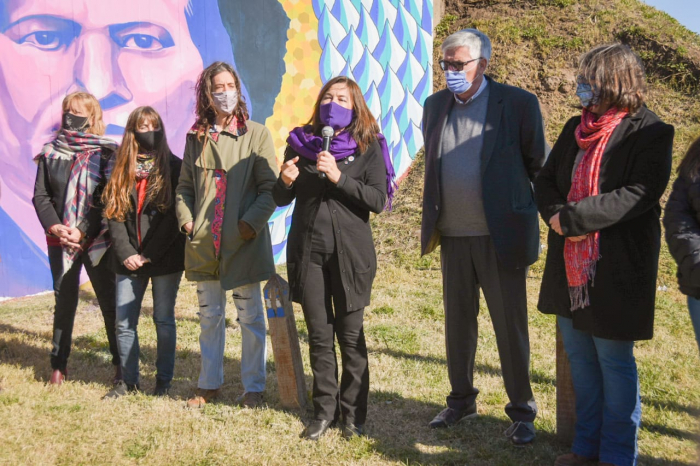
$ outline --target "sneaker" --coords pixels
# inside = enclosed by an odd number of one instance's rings
[[[130,393],[135,393],[141,390],[138,384],[136,385],[127,384],[122,380],[109,392],[105,395],[104,395],[103,399],[118,398],[126,395]]]
[[[187,400],[186,406],[189,408],[202,408],[208,403],[215,401],[219,394],[220,390],[218,389],[202,389],[198,388],[194,396]]]
[[[156,385],[154,389],[153,396],[160,397],[167,397],[169,394],[170,386],[170,382],[166,382],[158,380],[156,380]]]
[[[261,407],[263,403],[263,392],[245,392],[236,399],[236,403],[242,407],[250,408],[252,409]]]

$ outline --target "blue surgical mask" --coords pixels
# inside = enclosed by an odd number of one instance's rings
[[[593,88],[589,83],[582,82],[577,84],[576,94],[580,101],[582,107],[587,108],[591,105],[596,105],[596,94]]]
[[[455,94],[459,95],[464,93],[470,89],[472,85],[472,82],[468,81],[466,75],[466,71],[449,71],[445,71],[445,76],[447,84],[448,89]]]

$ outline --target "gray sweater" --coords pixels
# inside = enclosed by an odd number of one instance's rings
[[[438,219],[437,227],[442,236],[478,236],[489,235],[483,205],[481,175],[481,156],[484,133],[483,129],[488,105],[489,87],[487,87],[467,104],[455,103],[446,123],[442,139],[441,174],[441,195],[443,208]]]

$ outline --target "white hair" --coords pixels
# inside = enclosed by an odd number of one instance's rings
[[[463,29],[448,36],[441,45],[442,52],[460,47],[468,47],[472,59],[479,58],[490,59],[492,49],[491,42],[487,35],[480,31],[475,29]]]

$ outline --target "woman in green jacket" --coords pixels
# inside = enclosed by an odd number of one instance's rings
[[[186,278],[196,282],[201,330],[200,343],[202,362],[197,393],[188,402],[189,407],[201,407],[216,397],[223,382],[223,364],[225,333],[225,307],[227,290],[232,290],[242,334],[241,373],[245,392],[236,400],[244,406],[257,407],[262,403],[262,393],[265,387],[266,329],[259,283],[275,274],[270,235],[267,223],[275,208],[271,192],[277,179],[278,169],[271,135],[265,127],[249,120],[246,104],[240,93],[240,80],[234,69],[226,63],[216,62],[203,71],[197,83],[197,121],[188,134],[176,199],[177,214],[180,227],[189,237],[185,251]]]

